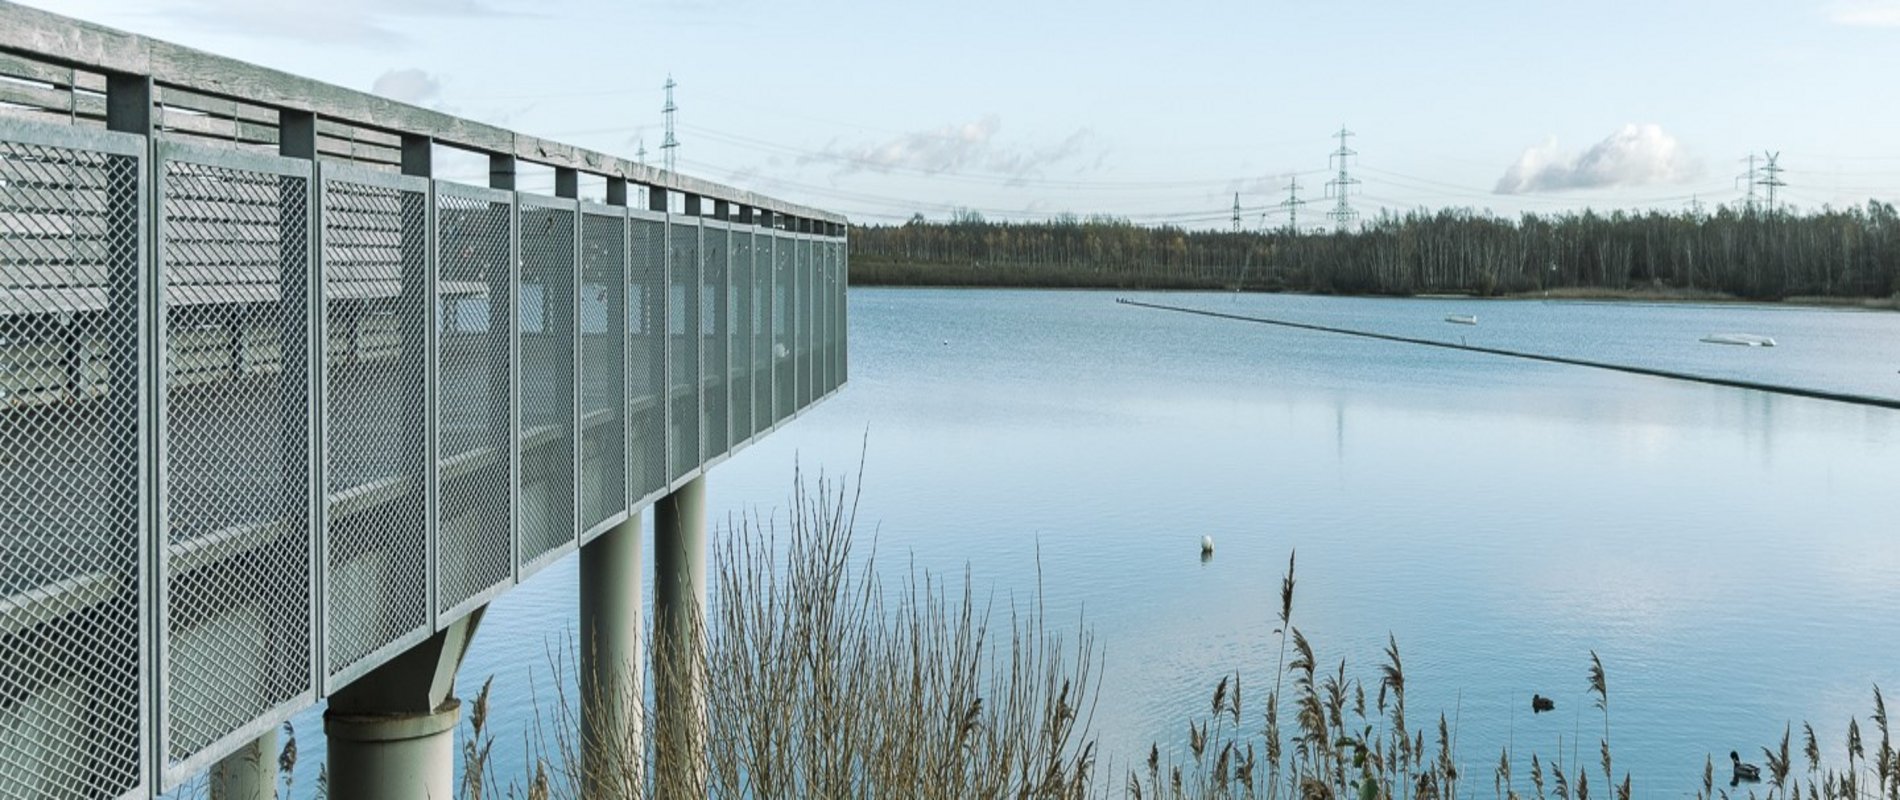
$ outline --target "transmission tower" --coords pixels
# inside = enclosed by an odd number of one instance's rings
[[[1299,233],[1299,227],[1297,221],[1298,207],[1307,203],[1298,196],[1299,186],[1296,175],[1291,177],[1289,185],[1286,187],[1289,193],[1288,198],[1278,204],[1287,209],[1289,216],[1288,230],[1292,233]]]
[[[1242,231],[1241,209],[1238,192],[1234,197],[1234,201],[1232,209],[1232,217],[1231,219],[1233,232],[1238,233]]]
[[[1349,175],[1348,160],[1357,153],[1348,147],[1347,139],[1355,134],[1343,127],[1333,136],[1340,141],[1338,149],[1331,154],[1331,158],[1337,161],[1337,176],[1327,183],[1328,193],[1336,198],[1335,208],[1327,214],[1333,220],[1336,230],[1344,230],[1347,225],[1357,219],[1358,215],[1348,202],[1350,187],[1361,182]]]
[[[1759,181],[1760,185],[1766,187],[1768,212],[1773,213],[1777,210],[1777,189],[1787,184],[1778,177],[1782,169],[1777,164],[1779,152],[1763,152],[1766,163],[1762,170],[1766,176]]]
[[[1756,158],[1755,154],[1750,154],[1745,160],[1748,165],[1747,171],[1742,175],[1737,176],[1737,180],[1746,182],[1747,195],[1745,205],[1745,211],[1751,212],[1755,209],[1756,201],[1755,187],[1758,183],[1757,177]]]
[[[665,130],[663,142],[661,146],[663,157],[663,169],[669,173],[677,171],[677,151],[679,144],[675,134],[675,120],[677,107],[674,101],[674,90],[677,84],[670,74],[664,86],[666,97],[663,113]]]
[[[642,166],[646,166],[646,162],[647,150],[644,144],[644,136],[639,138],[637,150],[636,151],[637,163]]]

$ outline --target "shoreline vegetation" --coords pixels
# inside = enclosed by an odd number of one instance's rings
[[[691,747],[706,754],[693,775],[663,774],[653,755],[684,744],[639,734],[661,730],[651,694],[638,703],[645,715],[605,774],[582,775],[571,637],[549,647],[555,694],[534,696],[535,730],[524,744],[525,775],[497,777],[487,711],[501,693],[524,694],[528,687],[480,687],[462,732],[461,799],[582,797],[585,784],[611,786],[628,797],[793,798],[959,798],[1193,800],[1581,800],[1659,795],[1663,790],[1615,767],[1609,673],[1593,651],[1577,673],[1591,723],[1550,754],[1506,746],[1494,757],[1460,755],[1455,711],[1408,707],[1409,675],[1394,636],[1371,674],[1358,678],[1301,632],[1295,612],[1296,560],[1290,555],[1276,607],[1262,610],[1278,653],[1270,686],[1242,685],[1239,671],[1209,674],[1210,702],[1181,710],[1185,739],[1155,742],[1142,754],[1101,754],[1093,725],[1103,664],[1098,637],[1082,622],[1053,622],[1043,610],[1039,589],[1025,600],[977,596],[969,573],[947,578],[909,567],[886,581],[875,554],[854,550],[855,490],[820,478],[814,488],[797,479],[791,507],[782,520],[734,519],[716,546],[706,658],[684,665],[657,655],[649,686],[680,668],[706,676],[693,700],[708,722]],[[1900,800],[1900,762],[1892,746],[1884,700],[1875,686],[1873,715],[1848,721],[1843,763],[1828,759],[1811,726],[1785,728],[1778,747],[1739,748],[1762,767],[1752,782],[1711,752],[1699,774],[1669,780],[1697,800]]]
[[[946,222],[915,218],[902,225],[854,226],[849,234],[852,285],[899,286],[1238,291],[1334,295],[1718,303],[1739,302],[1900,310],[1900,217],[1893,205],[1871,201],[1866,206],[1802,214],[1722,209],[1712,215],[1584,213],[1504,218],[1460,210],[1381,215],[1351,233],[1231,232],[1140,226],[1116,218],[1063,216],[1047,222],[989,222],[973,212],[959,212]]]

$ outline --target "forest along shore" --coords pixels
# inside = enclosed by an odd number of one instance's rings
[[[1804,214],[1723,209],[1712,215],[1584,213],[1506,218],[1458,210],[1382,216],[1349,233],[1191,231],[1179,228],[1139,226],[1118,218],[1064,216],[1048,222],[990,222],[967,211],[941,223],[917,217],[901,225],[852,227],[850,281],[855,285],[1234,290],[1405,296],[1440,294],[1464,296],[1708,302],[1769,301],[1900,310],[1900,216],[1891,204],[1870,201],[1866,206]]]

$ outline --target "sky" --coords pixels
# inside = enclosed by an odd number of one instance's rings
[[[1508,214],[1614,208],[1682,210],[1743,202],[1748,155],[1778,154],[1783,202],[1799,210],[1900,198],[1900,0],[1294,1],[1140,3],[1132,0],[964,0],[960,2],[688,0],[28,0],[26,4],[611,154],[661,163],[663,83],[675,78],[679,171],[879,224],[972,210],[994,220],[1108,214],[1140,223],[1229,228],[1237,192],[1246,227],[1287,225],[1288,184],[1297,179],[1301,228],[1326,225],[1340,129],[1351,130],[1349,205],[1360,214],[1451,206]]]

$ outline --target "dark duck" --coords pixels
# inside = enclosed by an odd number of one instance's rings
[[[1742,762],[1737,752],[1731,751],[1731,759],[1733,767],[1733,772],[1731,782],[1732,787],[1744,782],[1753,783],[1760,781],[1760,769],[1755,765]]]
[[[1554,710],[1554,700],[1534,693],[1531,703],[1533,713],[1540,713]]]

